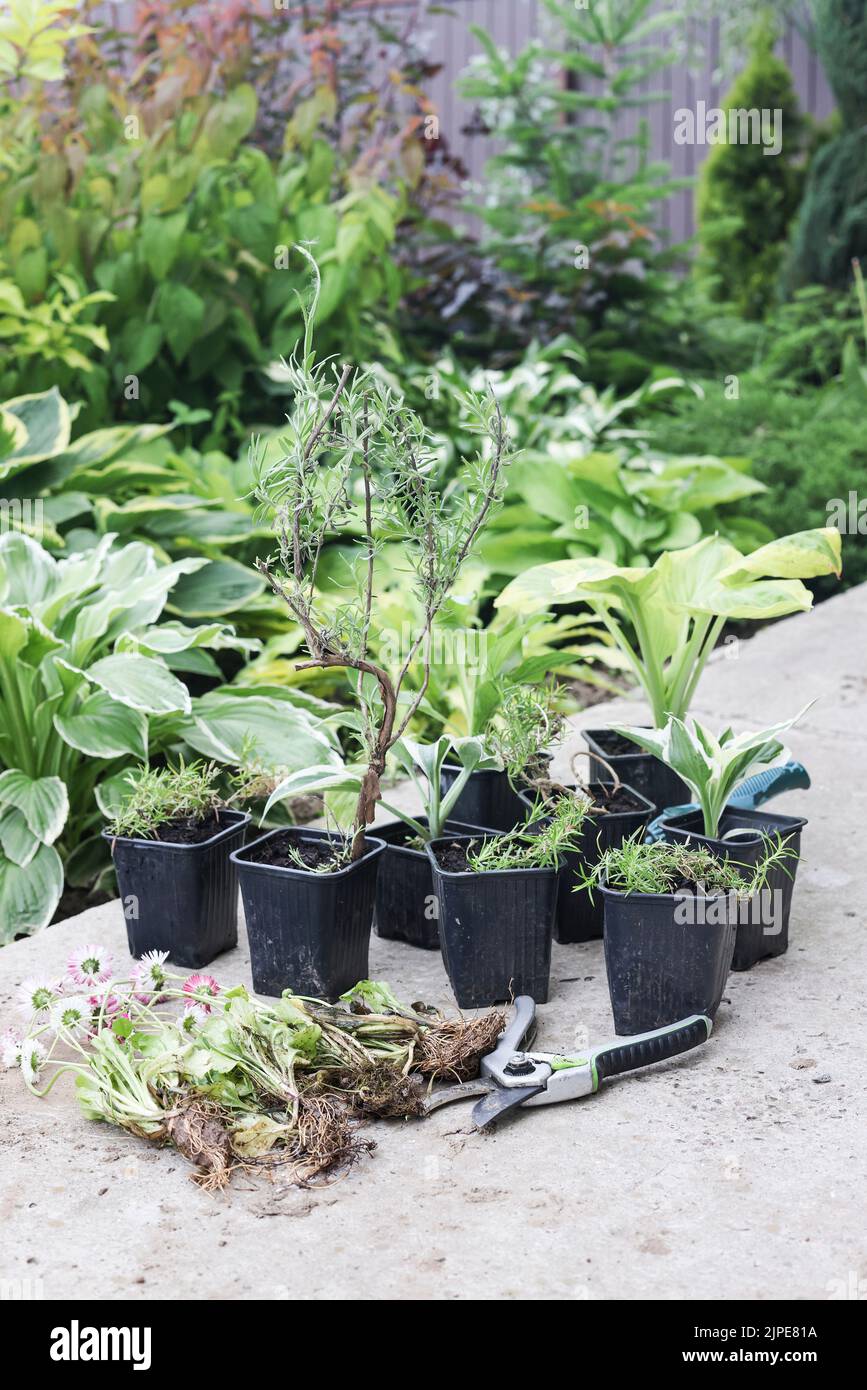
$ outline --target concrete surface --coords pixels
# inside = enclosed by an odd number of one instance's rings
[[[370,1126],[379,1148],[344,1179],[317,1191],[243,1180],[217,1198],[197,1190],[181,1157],[83,1119],[65,1082],[43,1103],[29,1097],[15,1072],[1,1076],[3,1279],[24,1280],[49,1300],[80,1295],[108,1299],[452,1299],[827,1298],[867,1280],[865,1100],[865,923],[867,759],[867,589],[866,585],[764,631],[710,665],[694,710],[714,722],[753,727],[790,715],[811,697],[819,701],[789,742],[813,772],[813,790],[790,794],[777,806],[810,817],[795,894],[789,955],[731,977],[712,1040],[701,1052],[608,1084],[595,1099],[520,1114],[484,1136],[471,1131],[468,1105],[443,1109],[426,1121]],[[569,1048],[582,1028],[597,1042],[612,1032],[601,944],[554,948],[552,1002],[540,1009],[539,1047]],[[94,940],[126,953],[119,907],[111,903],[0,952],[0,1008],[8,1019],[18,983],[41,968],[60,969],[72,944]],[[370,974],[389,980],[400,996],[450,1005],[447,982],[438,956],[373,939]],[[616,714],[641,719],[641,705],[624,701],[588,710],[575,724],[600,725]],[[244,944],[213,967],[222,981],[250,980]]]

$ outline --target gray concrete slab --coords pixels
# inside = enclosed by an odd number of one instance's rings
[[[701,1052],[610,1084],[594,1099],[526,1113],[488,1135],[472,1132],[466,1106],[442,1110],[426,1121],[372,1125],[377,1151],[340,1182],[309,1192],[271,1182],[236,1182],[224,1196],[208,1196],[195,1187],[181,1158],[82,1118],[69,1086],[61,1084],[44,1103],[31,1099],[13,1072],[0,1075],[2,1278],[30,1279],[46,1298],[421,1299],[825,1298],[856,1288],[867,1276],[865,1101],[865,1007],[867,845],[863,831],[867,790],[867,585],[765,630],[707,668],[695,707],[700,717],[753,726],[786,716],[813,696],[819,701],[789,742],[813,773],[814,787],[779,801],[780,809],[808,815],[787,956],[731,976],[713,1037]],[[612,1029],[601,943],[555,948],[551,1003],[540,1008],[539,1047],[569,1048],[582,1028],[601,1041]],[[17,986],[31,973],[61,968],[71,947],[92,940],[126,954],[119,907],[110,903],[0,952],[0,1009],[7,1018]],[[438,956],[374,939],[370,973],[388,980],[400,995],[450,1005],[448,985]],[[577,728],[646,714],[639,701],[619,701],[578,715],[567,748],[578,746]],[[216,964],[221,980],[249,982],[248,954],[243,944]]]

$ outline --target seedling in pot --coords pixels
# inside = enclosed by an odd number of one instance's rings
[[[389,753],[405,735],[425,696],[430,673],[432,628],[485,522],[502,499],[510,445],[499,405],[492,395],[468,400],[472,429],[485,443],[455,481],[448,504],[436,484],[436,442],[421,420],[374,371],[316,362],[311,338],[319,292],[319,270],[309,253],[299,248],[310,264],[314,282],[312,305],[306,309],[303,351],[286,366],[294,398],[280,457],[269,462],[254,446],[252,459],[259,510],[271,520],[277,542],[277,555],[257,564],[269,585],[301,626],[309,656],[297,669],[339,667],[355,673],[356,733],[364,757],[352,828],[352,861],[364,857],[366,829],[374,820]],[[385,539],[401,543],[421,601],[424,618],[398,670],[387,670],[370,657],[378,554]],[[319,563],[326,545],[340,533],[358,527],[357,566],[347,568],[355,589],[350,600],[328,611],[316,593]],[[310,768],[305,789],[319,789],[330,769]],[[417,687],[402,698],[410,669],[418,665],[423,673]],[[284,782],[283,794],[303,789]]]
[[[186,765],[182,760],[178,768],[166,767],[157,769],[143,768],[129,776],[130,793],[110,817],[109,824],[112,835],[116,837],[189,843],[213,835],[219,827],[219,810],[224,803],[218,785],[220,771],[215,764],[205,764],[199,761]]]
[[[506,833],[466,844],[463,850],[467,872],[478,873],[532,869],[557,869],[564,853],[579,846],[581,833],[588,811],[587,804],[571,797],[564,797],[559,800],[553,810],[547,808],[535,814],[525,823]],[[449,847],[446,841],[442,852],[444,858]]]
[[[231,801],[242,796],[245,788],[260,782],[239,774],[234,797],[223,796],[219,783],[225,774],[213,764],[181,763],[177,768],[141,769],[128,775],[129,793],[115,809],[102,836],[109,841],[123,907],[130,950],[136,956],[152,950],[165,951],[178,964],[199,968],[237,943],[237,877],[230,855],[243,844],[249,814],[231,808]]]
[[[693,717],[691,729],[682,719],[671,717],[661,731],[615,725],[614,730],[657,757],[681,777],[693,793],[703,816],[704,834],[710,838],[718,837],[721,816],[729,800],[740,784],[756,769],[773,763],[787,751],[777,736],[789,730],[810,709],[809,704],[792,718],[757,732],[735,735],[730,727],[717,736]]]
[[[539,687],[524,684],[511,687],[504,697],[500,708],[490,721],[485,736],[486,745],[492,754],[499,758],[514,787],[534,784],[547,775],[550,747],[562,738],[563,717],[558,705],[556,689],[551,685]]]
[[[722,858],[706,847],[659,841],[647,843],[634,836],[627,839],[619,846],[608,849],[593,868],[586,873],[576,890],[602,885],[620,893],[663,895],[686,893],[705,896],[730,893],[738,897],[749,897],[763,889],[772,871],[793,857],[793,852],[780,836],[766,837],[763,853],[755,864],[744,865],[728,857]]]

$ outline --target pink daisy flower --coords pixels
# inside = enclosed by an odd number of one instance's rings
[[[185,981],[183,987],[183,993],[188,996],[189,1001],[187,1007],[194,1005],[200,1006],[206,1013],[210,1013],[209,999],[217,997],[220,992],[220,986],[213,976],[200,973],[196,973],[189,976]]]
[[[89,944],[75,951],[69,956],[67,968],[68,973],[76,984],[91,987],[103,984],[111,978],[112,968],[112,954],[93,944]]]

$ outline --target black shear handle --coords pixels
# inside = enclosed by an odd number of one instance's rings
[[[711,1020],[703,1015],[697,1015],[655,1031],[625,1039],[619,1043],[607,1045],[594,1052],[593,1057],[599,1081],[674,1057],[706,1042],[711,1032]]]

